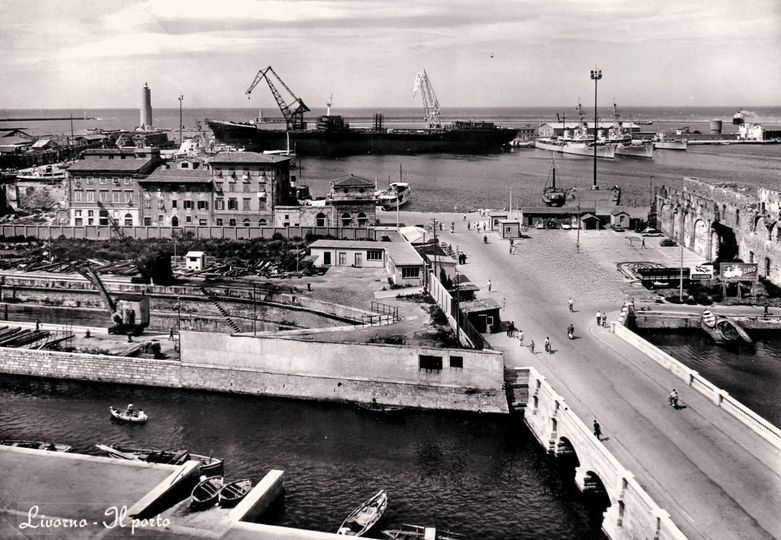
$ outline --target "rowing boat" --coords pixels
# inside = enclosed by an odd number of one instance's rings
[[[362,536],[378,522],[387,507],[387,495],[384,489],[380,491],[352,511],[344,521],[337,532],[338,535],[355,536]]]
[[[211,476],[213,477],[204,478],[196,485],[191,494],[190,507],[195,510],[202,510],[213,506],[217,501],[219,493],[224,484],[224,480],[222,476]]]
[[[247,479],[241,479],[225,484],[219,492],[218,497],[218,504],[222,507],[233,507],[239,502],[248,494],[252,487],[252,482]]]

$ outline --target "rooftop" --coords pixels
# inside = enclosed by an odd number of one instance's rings
[[[356,176],[351,173],[351,174],[337,178],[331,182],[334,187],[343,187],[350,186],[365,187],[369,187],[374,188],[375,182],[372,180],[361,177]]]
[[[312,243],[309,247],[318,249],[381,249],[385,251],[390,259],[398,266],[413,266],[425,264],[423,260],[413,247],[407,242],[380,242],[364,240],[348,240],[326,239],[319,239]]]
[[[139,183],[149,184],[150,183],[210,183],[209,171],[207,169],[200,167],[196,169],[184,169],[172,168],[168,169],[162,166],[154,170],[150,175],[143,179],[139,180]]]
[[[149,157],[139,158],[129,157],[125,159],[110,159],[88,156],[72,164],[68,169],[71,173],[78,172],[119,172],[136,173],[140,172],[152,162],[153,158]]]
[[[501,307],[496,301],[491,298],[483,298],[464,302],[460,302],[459,305],[460,309],[465,313],[474,313],[486,311],[491,311],[500,309]]]
[[[290,157],[274,155],[262,154],[254,152],[220,152],[208,160],[209,163],[242,164],[273,164],[286,162],[290,162]]]

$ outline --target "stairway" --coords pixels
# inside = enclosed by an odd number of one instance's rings
[[[223,317],[227,325],[232,329],[234,333],[240,333],[241,329],[230,317],[228,312],[224,309],[214,296],[209,291],[204,288],[200,288],[201,291],[216,308]]]
[[[521,379],[527,379],[528,374],[524,377],[519,377],[519,371],[512,369],[505,369],[504,373],[505,385],[505,390],[509,406],[511,411],[516,411],[525,409],[529,396],[528,380]]]

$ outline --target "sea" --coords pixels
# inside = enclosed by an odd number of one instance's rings
[[[46,439],[73,445],[78,452],[97,453],[93,444],[113,442],[170,448],[184,448],[225,458],[227,476],[257,479],[270,468],[285,469],[285,506],[268,522],[333,532],[352,508],[381,488],[389,492],[389,509],[383,525],[394,528],[404,523],[431,525],[465,534],[467,538],[504,539],[601,539],[600,522],[605,503],[587,498],[574,487],[572,466],[545,454],[517,417],[413,411],[392,419],[367,415],[348,405],[147,388],[90,383],[2,377],[0,384],[0,438]],[[314,195],[325,196],[332,180],[350,173],[377,181],[378,187],[400,179],[412,185],[412,200],[403,211],[467,211],[482,208],[538,206],[552,167],[552,153],[536,149],[516,149],[490,155],[365,155],[334,159],[296,157],[294,173],[299,184],[308,184]],[[623,205],[646,207],[655,185],[679,183],[685,175],[706,181],[781,189],[781,145],[690,146],[687,152],[656,151],[652,160],[621,158],[597,161],[597,183],[600,188],[621,187]],[[652,336],[652,340],[777,424],[781,417],[775,391],[781,378],[781,342],[772,336],[761,339],[756,347],[730,352],[681,334]],[[20,120],[34,116],[73,116],[74,134],[90,129],[132,129],[139,123],[138,109],[34,110],[0,110],[0,127],[17,127],[35,135],[71,133],[71,121],[35,122]],[[689,107],[621,109],[623,118],[643,122],[642,131],[671,133],[680,128],[707,133],[711,119],[722,119],[725,132],[736,131],[730,120],[740,106],[720,108]],[[443,120],[487,120],[510,128],[556,121],[556,113],[575,119],[574,108],[518,108],[443,108]],[[588,204],[595,170],[591,158],[557,155],[557,185],[574,188],[581,203]],[[375,112],[383,112],[386,126],[423,127],[421,109],[335,109],[355,126],[371,125]],[[260,115],[258,109],[184,109],[181,116],[186,136],[206,128],[205,119],[249,121]],[[110,423],[106,406],[132,402],[146,409],[153,419],[144,426],[121,426]],[[781,107],[749,107],[745,119],[774,129],[781,125]],[[155,126],[170,130],[169,138],[178,138],[179,108],[153,109]],[[600,118],[612,118],[612,111],[599,109]],[[772,381],[769,387],[756,385],[759,379]]]

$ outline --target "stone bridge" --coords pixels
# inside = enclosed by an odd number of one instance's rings
[[[629,471],[625,469],[568,406],[564,400],[535,368],[523,368],[514,370],[519,381],[528,377],[528,399],[524,412],[524,422],[543,447],[557,457],[575,461],[575,483],[582,492],[608,498],[609,505],[603,516],[602,528],[608,537],[615,540],[624,538],[685,539],[684,535],[672,521],[668,513],[659,507],[640,486]]]
[[[781,285],[781,192],[766,189],[741,186],[734,184],[708,184],[697,179],[684,177],[680,183],[669,183],[655,187],[654,209],[657,217],[657,227],[667,236],[681,243],[687,248],[711,261],[741,259],[745,262],[758,262],[759,275]]]

